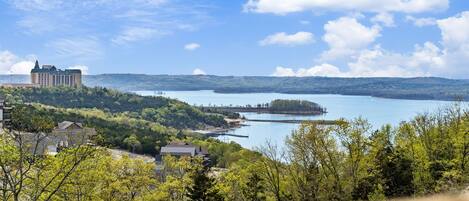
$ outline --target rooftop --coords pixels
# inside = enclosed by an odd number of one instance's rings
[[[81,70],[77,69],[65,69],[63,70],[59,69],[53,65],[49,65],[49,64],[42,65],[42,69],[41,66],[40,68],[37,59],[34,67],[31,71],[31,73],[39,73],[43,72],[52,73],[66,73],[64,74],[71,73],[81,73]]]
[[[180,155],[189,155],[193,156],[198,155],[207,155],[208,151],[200,146],[185,142],[173,142],[161,148],[161,154]]]
[[[56,128],[61,129],[66,129],[73,125],[75,125],[79,127],[79,128],[83,128],[82,124],[80,123],[73,122],[69,121],[64,121],[60,123],[58,123],[58,127]]]

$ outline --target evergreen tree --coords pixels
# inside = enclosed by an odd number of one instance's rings
[[[248,181],[246,184],[246,188],[243,191],[244,196],[247,200],[252,201],[264,201],[266,200],[266,196],[264,194],[264,188],[262,184],[262,178],[256,173],[254,172],[249,176]]]
[[[192,185],[188,186],[187,189],[187,196],[190,200],[195,201],[219,201],[224,200],[222,196],[219,194],[218,190],[214,188],[215,184],[215,179],[208,176],[209,168],[205,167],[197,167],[193,169],[191,173]]]

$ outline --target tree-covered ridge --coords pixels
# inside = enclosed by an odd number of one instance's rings
[[[143,119],[156,122],[169,127],[180,128],[200,128],[206,125],[220,127],[227,126],[222,116],[205,114],[196,108],[182,102],[175,100],[158,96],[141,96],[131,93],[125,93],[105,88],[99,87],[92,88],[86,87],[79,88],[57,87],[53,88],[0,88],[0,95],[15,103],[38,103],[63,108],[94,108],[108,112],[115,113],[127,113],[130,117]]]
[[[15,129],[30,129],[26,126],[31,123],[31,119],[43,119],[53,121],[53,126],[62,121],[71,121],[83,123],[87,127],[96,128],[98,135],[95,142],[102,146],[126,149],[145,154],[156,154],[160,147],[165,145],[172,139],[183,136],[191,129],[204,129],[208,127],[226,127],[227,125],[222,115],[210,114],[205,113],[194,107],[179,101],[161,97],[145,97],[130,93],[124,93],[104,88],[73,88],[59,87],[57,88],[34,88],[30,89],[14,88],[0,88],[0,96],[5,97],[9,103],[14,105],[13,118]]]
[[[104,86],[128,91],[145,90],[214,90],[221,93],[267,93],[274,92],[279,93],[302,94],[331,94],[354,95],[362,95],[387,98],[405,99],[442,100],[469,99],[469,80],[448,79],[435,77],[399,78],[345,78],[323,77],[283,77],[261,76],[229,76],[199,75],[154,75],[132,74],[104,74],[102,75],[92,75],[84,77],[84,83],[89,86]]]
[[[157,108],[169,105],[171,103],[176,103],[177,101],[162,97],[152,97],[154,96],[145,97],[130,93],[123,93],[115,90],[99,87],[90,88],[88,87],[77,88],[63,87],[52,87],[48,88],[1,88],[1,94],[10,94],[14,97],[19,99],[26,103],[31,102],[35,102],[58,107],[69,108],[95,108],[105,110],[112,112],[137,111],[140,111],[144,108]]]
[[[283,77],[261,76],[225,76],[203,75],[156,75],[134,74],[104,74],[100,75],[85,75],[82,82],[87,86],[102,86],[127,91],[150,90],[156,91],[171,90],[212,90],[222,93],[267,93],[274,92],[279,93],[302,94],[330,94],[353,95],[362,95],[387,98],[404,99],[429,100],[442,100],[469,99],[469,80],[465,79],[449,79],[434,77],[398,78],[345,78],[323,77]],[[19,75],[0,76],[0,83],[17,82],[28,83],[28,77]]]
[[[268,106],[270,107],[268,107],[271,112],[300,112],[315,112],[322,113],[326,112],[326,109],[322,107],[318,104],[310,101],[302,100],[289,100],[278,99],[271,101],[271,102]]]

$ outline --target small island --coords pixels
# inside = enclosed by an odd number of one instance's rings
[[[277,99],[267,103],[254,105],[236,106],[201,106],[200,108],[204,111],[208,112],[221,113],[227,113],[250,112],[260,113],[279,114],[304,115],[320,115],[328,112],[326,109],[318,104],[310,101],[302,100],[291,100]]]

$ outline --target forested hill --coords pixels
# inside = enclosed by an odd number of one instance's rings
[[[164,146],[167,142],[181,134],[184,130],[202,129],[216,127],[224,127],[228,126],[223,116],[205,113],[194,107],[177,100],[161,97],[140,96],[132,93],[125,93],[100,87],[91,88],[87,87],[77,88],[58,87],[54,88],[34,88],[30,89],[16,88],[0,88],[0,97],[4,97],[10,104],[14,105],[12,113],[14,129],[22,131],[24,125],[33,124],[27,122],[37,119],[50,120],[54,126],[63,121],[75,121],[96,129],[99,135],[98,144],[125,149],[129,146],[125,139],[131,137],[136,139],[140,145],[136,152],[150,154],[155,154],[159,146]]]
[[[56,88],[34,88],[30,89],[16,88],[0,88],[0,96],[6,97],[9,102],[26,103],[38,103],[63,108],[82,109],[80,108],[96,109],[112,113],[128,113],[129,116],[142,118],[147,120],[156,122],[166,126],[178,128],[199,128],[204,125],[215,126],[226,126],[223,118],[219,116],[206,114],[195,108],[185,103],[176,100],[163,97],[149,96],[142,96],[131,93],[125,93],[110,89],[99,87],[90,88],[88,87],[77,88],[58,87]]]
[[[387,98],[408,99],[449,100],[462,99],[469,100],[469,80],[461,80],[432,77],[408,78],[339,78],[317,77],[281,77],[259,76],[217,76],[207,75],[203,76],[199,75],[153,75],[131,74],[103,74],[101,75],[89,75],[84,77],[84,84],[88,86],[100,86],[113,88],[126,91],[145,90],[214,90],[221,93],[277,92],[279,93],[308,94],[331,94],[354,95],[364,95]],[[27,82],[28,78],[25,76],[0,76],[0,82],[18,81],[23,82]]]

